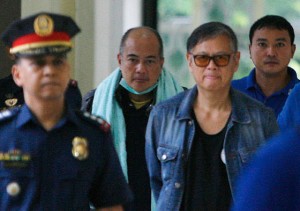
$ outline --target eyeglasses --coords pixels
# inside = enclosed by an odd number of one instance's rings
[[[216,65],[220,67],[227,66],[229,62],[230,58],[233,53],[229,53],[231,54],[224,54],[212,56],[204,55],[195,55],[191,54],[193,57],[195,64],[199,67],[206,67],[210,62],[210,60],[213,60],[215,64]]]

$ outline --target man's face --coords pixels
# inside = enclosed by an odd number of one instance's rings
[[[256,68],[256,74],[259,74],[267,76],[277,75],[283,73],[281,72],[287,71],[287,67],[290,61],[294,54],[296,46],[291,44],[291,40],[289,34],[287,30],[281,30],[269,28],[263,28],[255,31],[252,40],[252,44],[249,45],[250,56]]]
[[[120,70],[121,68],[123,78],[126,80],[127,84],[131,87],[136,91],[140,92],[145,90],[152,86],[157,82],[161,72],[164,60],[159,53],[159,43],[156,37],[151,33],[143,34],[141,30],[137,30],[130,33],[130,34],[125,43],[124,49],[122,54],[118,54],[118,59]]]
[[[12,67],[12,73],[15,81],[17,85],[23,87],[25,100],[52,100],[63,99],[65,90],[66,90],[70,77],[70,66],[67,61],[65,56],[54,56],[50,56],[28,57],[21,57],[16,64]]]
[[[223,88],[229,88],[233,74],[237,71],[239,63],[240,53],[238,52],[233,52],[231,47],[229,37],[222,35],[203,41],[197,44],[192,50],[192,51],[187,53],[187,60],[190,72],[191,72],[197,84],[198,88],[209,91],[215,91],[226,90]],[[196,65],[194,57],[196,55],[213,57],[211,56],[220,56],[216,58],[222,58],[227,56],[228,60],[228,64],[224,66],[219,66],[211,59],[206,66],[200,67]]]

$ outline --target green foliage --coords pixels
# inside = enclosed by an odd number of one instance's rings
[[[213,6],[209,12],[208,15],[210,20],[213,21],[220,21],[224,20],[224,14],[222,13],[222,9],[218,3],[216,1]]]
[[[192,9],[192,1],[190,0],[158,0],[158,10],[159,16],[161,20],[165,20],[171,17],[182,16],[190,16]]]

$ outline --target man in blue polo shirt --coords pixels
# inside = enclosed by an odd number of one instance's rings
[[[251,27],[249,35],[250,43],[249,48],[250,56],[255,66],[248,76],[241,79],[232,81],[232,86],[237,89],[245,93],[263,103],[267,106],[272,108],[277,116],[281,111],[290,92],[293,88],[295,84],[299,82],[295,70],[288,66],[289,62],[293,57],[296,47],[294,43],[294,31],[292,25],[287,20],[280,16],[274,15],[267,15],[257,20]]]

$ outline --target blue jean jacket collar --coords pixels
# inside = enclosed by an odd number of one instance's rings
[[[251,122],[250,117],[246,106],[242,105],[245,104],[239,101],[239,97],[242,93],[232,88],[230,90],[230,94],[232,101],[232,112],[231,119],[236,122],[243,123],[245,124]],[[180,104],[179,109],[177,115],[176,115],[179,120],[192,119],[191,112],[193,108],[193,104],[195,100],[198,93],[198,90],[196,85],[191,89],[187,91],[186,91],[185,95],[181,103]]]

